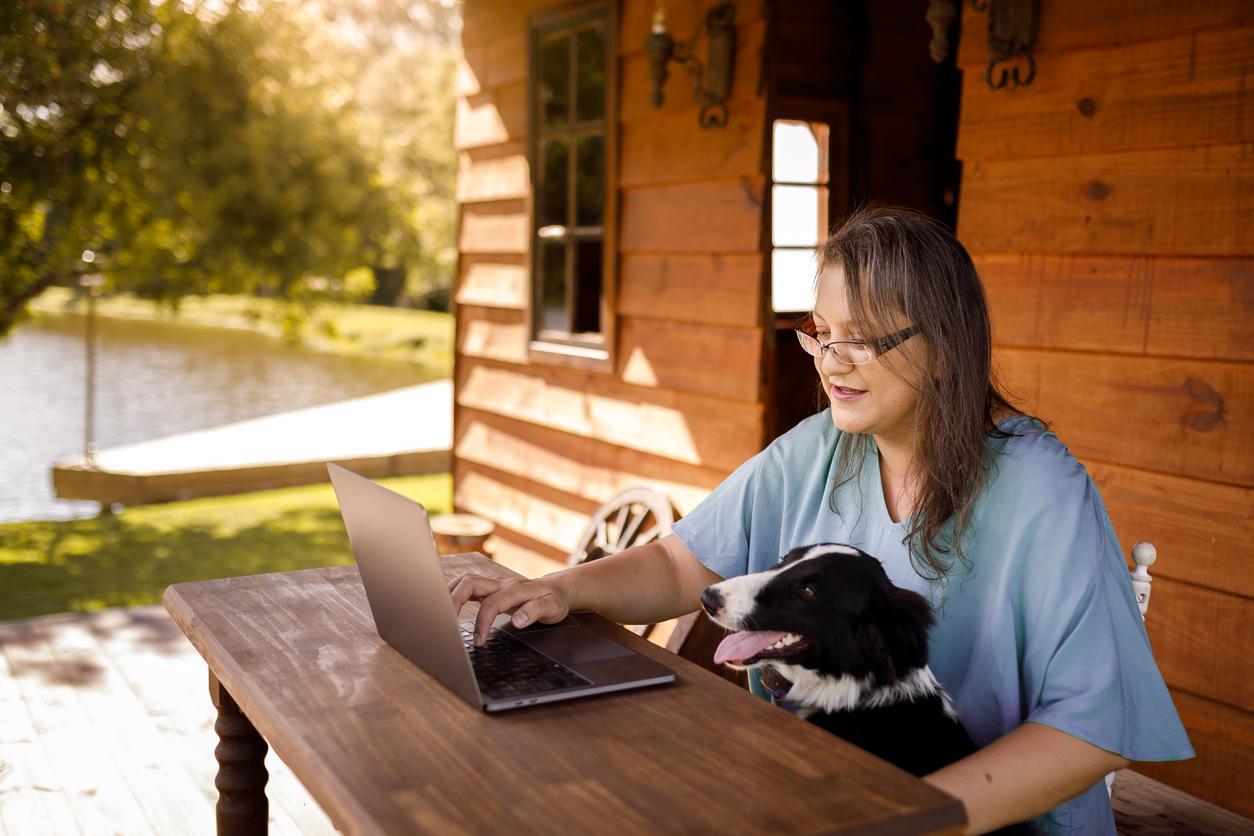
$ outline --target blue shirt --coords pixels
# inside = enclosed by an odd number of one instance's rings
[[[983,747],[1026,721],[1044,724],[1134,761],[1187,759],[1194,753],[1152,655],[1122,553],[1100,494],[1083,467],[1057,438],[1029,418],[1014,416],[1000,425],[1014,437],[988,440],[995,466],[976,501],[964,549],[971,568],[956,564],[946,581],[927,581],[913,567],[904,540],[908,525],[893,522],[887,512],[873,443],[857,478],[835,491],[837,450],[845,435],[832,424],[830,410],[807,419],[736,470],[673,530],[703,564],[724,578],[768,569],[793,547],[823,542],[849,543],[879,558],[892,582],[930,598],[938,619],[930,637],[930,664],[976,744]],[[1077,797],[1037,820],[1050,833],[1116,834],[1105,783],[1099,782]]]

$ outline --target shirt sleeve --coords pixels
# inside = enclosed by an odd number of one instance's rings
[[[1029,516],[1023,534],[1020,595],[1021,679],[1028,721],[1050,726],[1131,760],[1154,761],[1192,757],[1193,751],[1154,658],[1130,583],[1126,564],[1102,499],[1083,467],[1068,454],[1040,471],[1034,486],[1045,494],[1032,503],[1042,511]]]
[[[687,515],[673,525],[672,531],[692,552],[702,564],[724,579],[747,574],[751,523],[755,496],[757,492],[759,472],[765,453],[759,453],[739,467]]]

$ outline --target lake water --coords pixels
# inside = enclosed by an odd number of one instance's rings
[[[321,353],[288,346],[264,336],[248,332],[171,323],[97,318],[95,439],[100,449],[417,384],[446,375],[411,363]],[[86,379],[83,315],[44,315],[0,340],[0,522],[78,517],[97,513],[99,503],[59,500],[52,493],[50,469],[55,460],[83,453]]]

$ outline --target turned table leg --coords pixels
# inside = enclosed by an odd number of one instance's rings
[[[266,834],[268,825],[268,801],[264,790],[269,777],[263,761],[269,747],[215,675],[210,670],[209,685],[212,701],[218,712],[215,728],[220,740],[215,750],[218,768],[215,784],[220,794],[216,810],[218,836],[251,836],[255,834]]]

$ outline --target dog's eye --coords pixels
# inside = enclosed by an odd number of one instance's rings
[[[801,586],[800,592],[803,597],[807,599],[814,599],[817,595],[817,590],[813,585],[808,584]]]

